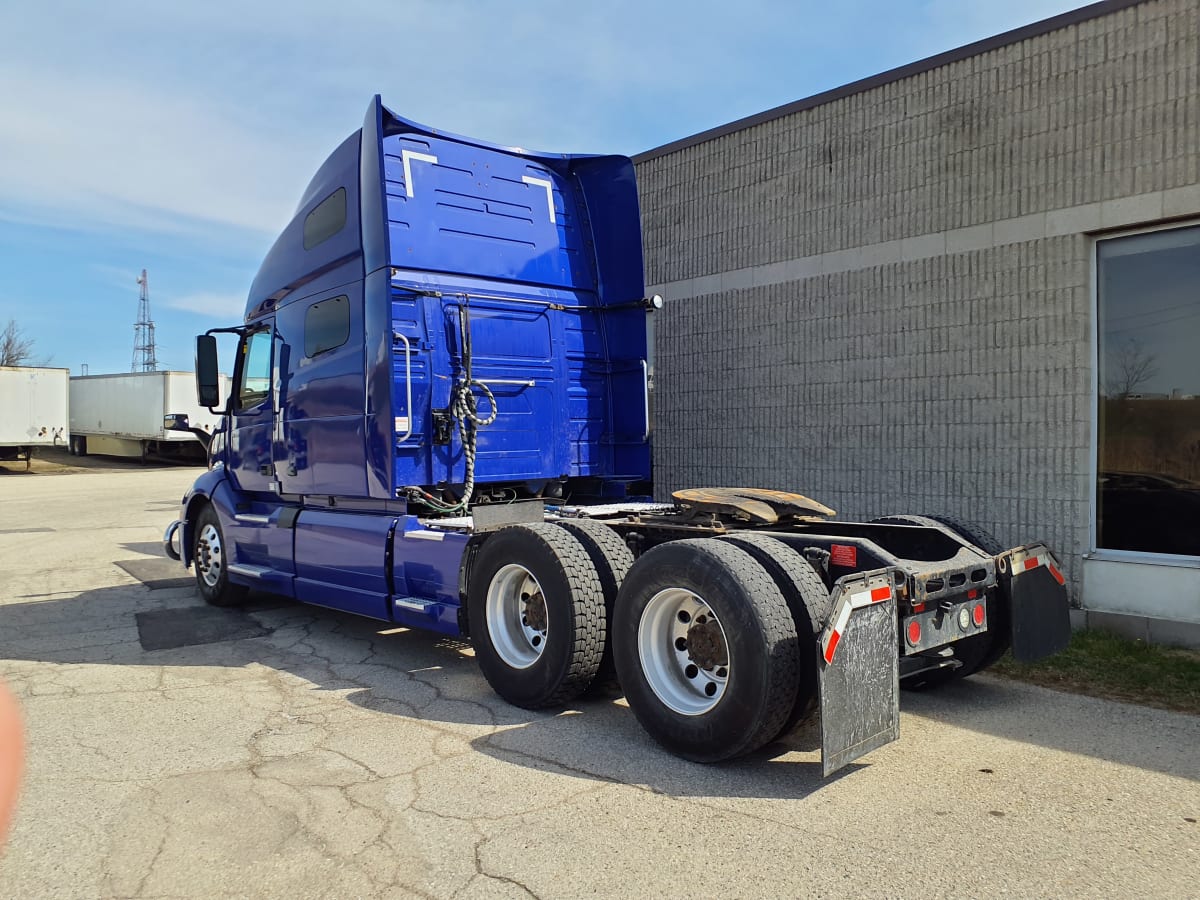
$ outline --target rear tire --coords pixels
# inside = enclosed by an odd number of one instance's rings
[[[468,611],[473,646],[484,677],[499,696],[517,707],[536,709],[558,706],[578,696],[590,685],[598,668],[606,637],[603,590],[598,575],[580,541],[563,529],[548,523],[504,527],[485,539],[473,565],[468,590]]]
[[[988,604],[988,629],[986,633],[958,641],[953,644],[955,658],[962,663],[958,668],[932,670],[900,682],[903,688],[917,690],[935,688],[956,680],[965,678],[988,668],[1001,658],[1011,645],[1011,619],[1009,609],[1001,603],[997,592]],[[982,527],[951,516],[938,515],[934,516],[895,515],[874,521],[880,523],[894,523],[936,527],[942,525],[990,556],[995,556],[1007,549],[992,535]]]
[[[599,577],[603,593],[606,623],[611,623],[617,595],[620,587],[634,560],[633,554],[615,530],[603,523],[582,519],[562,519],[555,523],[576,537],[585,549]],[[612,642],[609,638],[605,643],[596,675],[586,693],[593,696],[620,694],[620,684],[613,659]]]
[[[782,541],[766,535],[748,532],[733,534],[720,539],[749,552],[774,580],[788,606],[798,638],[798,658],[799,674],[796,698],[791,712],[775,738],[781,738],[799,726],[811,721],[817,712],[819,702],[818,671],[818,639],[831,613],[831,597],[821,578],[802,554]]]
[[[228,567],[228,550],[217,513],[211,505],[206,505],[199,513],[194,526],[193,561],[197,586],[201,595],[208,604],[220,607],[233,607],[243,603],[248,593],[247,587],[229,582]]]
[[[715,539],[679,540],[654,547],[639,558],[630,569],[618,595],[613,622],[614,659],[626,699],[643,728],[668,751],[698,762],[715,762],[750,753],[774,739],[794,708],[799,666],[797,634],[787,604],[771,577],[746,551]]]

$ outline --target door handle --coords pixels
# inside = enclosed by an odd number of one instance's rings
[[[273,466],[269,464],[265,465],[260,465],[259,470],[261,475],[269,476],[273,474]]]

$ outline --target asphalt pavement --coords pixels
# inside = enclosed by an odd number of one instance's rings
[[[1196,897],[1200,885],[1200,718],[1060,693],[984,676],[929,694],[903,694],[900,739],[829,779],[821,779],[816,734],[804,731],[745,760],[713,767],[684,762],[658,749],[619,698],[581,701],[558,713],[532,713],[509,706],[489,692],[466,643],[261,595],[240,612],[204,607],[186,571],[161,555],[161,534],[198,469],[126,467],[55,473],[0,472],[0,675],[23,704],[28,733],[27,773],[9,845],[0,857],[0,897],[822,897]]]

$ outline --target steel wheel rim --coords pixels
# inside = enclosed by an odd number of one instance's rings
[[[650,687],[661,701],[676,713],[688,716],[704,715],[716,707],[725,694],[731,669],[727,640],[723,628],[712,609],[702,598],[685,588],[669,588],[654,594],[643,611],[638,626],[638,649],[642,670]],[[702,636],[707,645],[702,654],[696,654],[694,645]],[[722,653],[713,646],[718,639]]]
[[[220,533],[214,524],[208,522],[202,529],[198,540],[195,564],[202,579],[208,587],[216,587],[223,568],[223,552]]]
[[[536,663],[546,648],[548,628],[546,601],[540,585],[529,570],[518,564],[508,564],[501,568],[493,577],[489,585],[485,605],[485,612],[489,636],[493,647],[505,664],[516,669],[525,669]]]

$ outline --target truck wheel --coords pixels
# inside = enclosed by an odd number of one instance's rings
[[[642,555],[630,569],[619,592],[613,619],[614,660],[625,696],[641,725],[656,741],[675,754],[699,762],[716,762],[752,752],[776,737],[794,708],[799,674],[798,641],[788,606],[771,577],[744,549],[712,539],[692,539],[661,544]]]
[[[211,505],[206,505],[198,515],[194,530],[193,558],[198,589],[205,601],[211,605],[222,607],[236,606],[243,602],[248,592],[247,587],[229,582],[227,566],[227,549],[217,514]]]
[[[634,561],[633,554],[615,530],[603,523],[580,519],[562,519],[555,523],[576,537],[585,549],[599,577],[603,592],[606,622],[611,624],[613,611],[620,586]],[[593,695],[609,695],[620,692],[620,685],[613,659],[611,640],[606,640],[596,675],[586,693]]]
[[[561,705],[585,691],[597,672],[606,637],[603,590],[597,573],[580,541],[567,531],[548,523],[504,527],[485,540],[473,564],[468,592],[468,613],[476,656],[484,676],[495,692],[509,703],[529,710]]]
[[[818,660],[817,641],[831,613],[831,597],[823,582],[810,563],[797,551],[782,541],[763,534],[747,532],[733,534],[719,539],[748,551],[773,579],[787,603],[798,638],[798,659],[799,673],[797,694],[792,710],[776,738],[782,737],[800,725],[813,720],[818,707]]]
[[[901,686],[908,689],[919,690],[934,688],[984,670],[999,660],[1011,645],[1011,628],[1009,610],[1001,604],[998,595],[993,595],[988,605],[988,632],[953,643],[955,658],[962,662],[959,667],[952,669],[945,668],[926,672],[901,682]],[[989,555],[994,556],[1006,549],[995,537],[981,527],[954,517],[941,515],[930,516],[894,515],[873,521],[880,523],[894,523],[927,526],[942,525]]]

